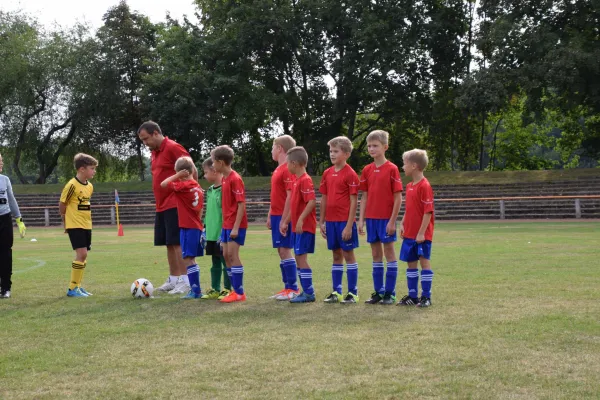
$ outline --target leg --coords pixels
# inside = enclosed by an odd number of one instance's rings
[[[278,251],[283,268],[286,280],[286,288],[289,291],[298,292],[298,287],[297,277],[298,271],[296,261],[292,253],[292,249],[285,247],[279,247]],[[287,296],[289,299],[290,292],[288,292]]]
[[[289,277],[287,276],[287,272],[285,267],[285,263],[290,257],[291,259],[291,249],[288,249],[283,247],[279,247],[277,248],[279,259],[280,257],[280,270],[282,278],[282,282],[284,283],[284,290],[290,289],[289,286]]]
[[[382,243],[378,241],[378,242],[371,243],[371,247],[373,260],[373,272],[372,272],[374,287],[374,291],[381,296],[383,296],[385,291],[384,286],[384,272],[383,257],[384,253]]]
[[[13,228],[12,223],[12,219],[10,214],[6,214],[0,217],[0,292],[4,293],[11,290],[11,278],[13,265],[12,254],[12,248],[14,240]]]
[[[190,292],[183,298],[199,298],[201,293],[200,280],[200,271],[198,266],[194,257],[189,256],[182,259],[186,267],[188,280],[190,284]]]
[[[394,246],[395,242],[392,241],[384,244],[384,253],[387,263],[386,277],[385,290],[385,296],[390,297],[389,305],[395,302],[395,297],[396,293],[395,289],[397,280],[398,270],[398,263],[396,257]]]
[[[296,255],[296,262],[298,266],[300,277],[301,284],[303,289],[304,298],[310,301],[314,301],[314,288],[312,280],[312,271],[310,266],[308,262],[308,254],[307,253],[299,255]],[[301,298],[302,294],[296,298]],[[290,301],[294,302],[295,298]]]
[[[236,241],[232,241],[227,243],[227,251],[228,265],[231,265],[232,279],[232,284],[234,291],[239,295],[244,295],[243,280],[243,275],[244,271],[242,263],[240,259],[239,254],[240,245]]]
[[[358,289],[357,285],[358,279],[358,266],[355,255],[353,250],[348,251],[343,251],[343,256],[346,262],[348,286],[348,292],[355,295],[358,295]]]
[[[81,286],[81,282],[83,277],[85,267],[85,263],[87,258],[87,248],[75,248],[75,259],[72,263],[71,276],[71,280],[69,286],[69,291],[77,290]]]
[[[431,305],[431,292],[432,282],[434,274],[431,268],[430,260],[426,258],[421,256],[419,260],[421,267],[421,278],[422,296],[418,306],[421,307],[427,307]]]
[[[332,250],[333,261],[332,268],[332,290],[342,296],[343,288],[342,284],[343,280],[344,265],[344,258],[343,253],[341,248],[337,248]]]

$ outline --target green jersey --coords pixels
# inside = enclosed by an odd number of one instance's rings
[[[223,215],[222,217],[222,195],[221,186],[215,187],[213,184],[206,192],[206,210],[204,227],[205,227],[207,241],[218,241],[221,234]]]

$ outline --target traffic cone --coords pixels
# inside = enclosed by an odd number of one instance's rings
[[[119,224],[118,232],[118,236],[124,236],[124,233],[122,224]]]

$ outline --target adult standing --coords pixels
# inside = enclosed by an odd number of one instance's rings
[[[156,289],[171,294],[188,293],[190,289],[186,268],[183,260],[181,251],[176,198],[174,192],[161,188],[160,182],[174,174],[175,161],[180,157],[190,155],[183,146],[164,136],[158,124],[152,121],[146,121],[139,128],[137,133],[139,138],[151,151],[151,168],[156,209],[154,232],[154,246],[166,246],[169,266],[169,276],[164,284]],[[197,172],[194,172],[194,179],[197,180]]]

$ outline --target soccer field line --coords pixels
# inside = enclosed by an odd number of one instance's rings
[[[45,260],[34,258],[18,258],[18,260],[31,261],[33,261],[37,263],[33,265],[24,269],[17,270],[13,270],[13,274],[16,274],[28,272],[43,267],[47,264]]]

